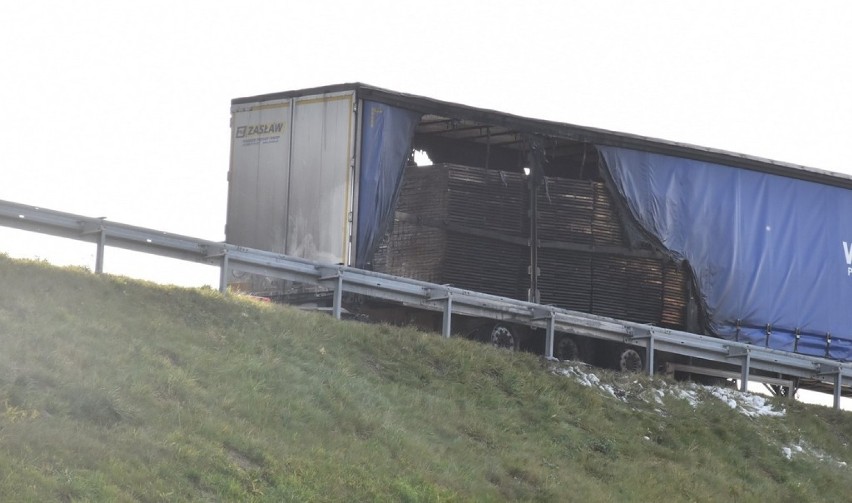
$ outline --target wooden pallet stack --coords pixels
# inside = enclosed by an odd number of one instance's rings
[[[543,186],[538,192],[539,236],[541,240],[588,244],[593,244],[593,219],[595,212],[595,183],[588,180],[577,180],[547,177]]]
[[[661,324],[668,327],[675,328],[684,328],[686,324],[686,309],[687,301],[686,274],[683,269],[683,265],[678,265],[672,262],[668,262],[664,265],[663,272],[663,306],[661,316]]]
[[[603,183],[594,182],[594,198],[595,204],[592,223],[592,231],[595,245],[609,245],[622,246],[626,245],[622,224],[618,217],[612,197],[608,189]]]
[[[530,262],[527,178],[523,175],[448,164],[407,168],[400,194],[394,225],[373,259],[374,270],[519,299],[527,299],[529,284],[528,266]],[[667,259],[630,254],[623,227],[609,191],[603,182],[547,177],[543,188],[538,192],[539,290],[541,303],[628,320],[677,327],[683,326],[685,306],[683,272]]]
[[[662,299],[661,261],[657,259],[634,257],[620,257],[608,255],[594,257],[592,268],[593,300],[592,313],[644,323],[658,323],[661,317]]]
[[[523,175],[447,164],[425,167],[407,167],[402,185],[394,225],[373,259],[374,270],[514,298],[525,299],[528,283],[526,265],[529,253],[524,236],[526,232],[525,181]]]

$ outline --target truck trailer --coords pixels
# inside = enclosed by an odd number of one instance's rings
[[[334,264],[358,267],[593,314],[706,335],[845,362],[852,357],[852,177],[746,155],[600,129],[528,118],[352,83],[233,99],[231,106],[231,149],[226,237],[228,243]],[[555,355],[561,359],[580,359],[628,370],[641,369],[643,356],[637,349],[563,333],[556,338]],[[453,325],[459,334],[514,348],[540,349],[542,337],[532,329],[484,320],[463,319]],[[230,287],[291,301],[318,301],[322,292],[234,271]],[[352,300],[351,309],[383,320],[437,327],[441,320],[398,306]],[[417,158],[429,158],[429,165],[418,165]]]

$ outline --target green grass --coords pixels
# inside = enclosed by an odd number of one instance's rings
[[[802,404],[785,405],[787,416],[750,419],[709,398],[696,408],[667,394],[663,407],[629,394],[623,402],[554,372],[534,355],[508,353],[464,340],[447,340],[411,329],[337,321],[327,316],[220,295],[213,291],[174,288],[0,257],[0,501],[640,501],[843,501],[852,493],[849,446],[852,430],[850,414]],[[600,372],[601,378],[624,388],[673,385],[667,382]],[[806,445],[808,452],[786,459],[780,450],[787,445]]]

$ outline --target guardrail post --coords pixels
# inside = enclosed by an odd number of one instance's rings
[[[227,251],[228,250],[224,250],[223,253],[220,266],[220,275],[219,290],[223,295],[227,295],[228,276],[230,275],[229,258]]]
[[[655,349],[654,338],[654,330],[651,328],[647,328],[627,327],[627,332],[631,341],[647,339],[646,348],[646,370],[649,376],[653,376],[655,367],[654,358]]]
[[[104,218],[100,218],[100,222],[96,223],[91,221],[86,221],[82,222],[81,234],[85,235],[98,234],[98,238],[96,242],[95,274],[103,274],[104,254],[106,239],[106,232],[103,223]]]
[[[97,245],[96,253],[95,274],[103,274],[104,258],[105,247],[106,237],[106,230],[100,230]]]
[[[554,354],[555,332],[555,314],[553,309],[533,309],[531,321],[546,320],[545,358],[549,360],[555,360]]]
[[[750,372],[750,361],[751,357],[749,348],[735,348],[733,349],[729,348],[727,358],[742,358],[741,368],[740,391],[747,392],[749,374]]]
[[[335,280],[333,289],[332,306],[332,313],[335,319],[341,319],[342,305],[343,281],[343,272],[340,268],[322,267],[322,266],[317,269],[320,276],[317,280],[321,283],[330,280]]]
[[[335,285],[333,297],[333,306],[332,311],[335,319],[341,319],[342,302],[343,284],[343,277],[342,272],[338,271],[336,284]]]
[[[545,357],[548,359],[554,359],[554,349],[555,327],[555,317],[552,311],[549,316],[547,321],[546,338],[546,352]]]
[[[840,407],[842,386],[842,368],[838,366],[837,370],[837,374],[835,379],[834,394],[834,409],[839,411]]]
[[[647,347],[647,354],[646,358],[647,362],[647,370],[649,376],[654,376],[654,356],[655,352],[653,331],[649,336]]]
[[[451,337],[451,321],[453,306],[452,294],[449,290],[435,289],[427,289],[426,294],[426,298],[430,301],[436,301],[445,300],[444,304],[442,324],[442,336],[446,338]]]
[[[842,384],[843,372],[842,367],[839,366],[831,370],[823,371],[818,369],[816,376],[834,376],[834,391],[833,395],[834,401],[833,405],[835,409],[839,409],[842,395]]]
[[[443,315],[442,326],[442,333],[443,337],[447,338],[451,337],[451,330],[452,302],[453,304],[451,292],[447,292],[446,297],[446,302],[444,311]]]
[[[213,245],[205,248],[204,256],[208,263],[214,263],[214,259],[219,258],[220,275],[219,280],[219,290],[222,295],[227,295],[228,280],[230,273],[230,263],[227,249],[222,245]]]
[[[750,354],[751,353],[747,352],[743,360],[742,367],[742,371],[740,391],[745,392],[747,391],[748,384],[748,380],[750,368]]]

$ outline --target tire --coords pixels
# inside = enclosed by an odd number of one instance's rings
[[[781,397],[789,397],[791,392],[790,388],[786,386],[776,385],[770,385],[770,388],[773,394],[773,395]]]
[[[571,336],[560,336],[557,340],[554,350],[554,357],[563,361],[583,361],[579,347],[576,341]]]
[[[632,373],[641,372],[644,368],[645,361],[639,349],[632,346],[620,346],[615,354],[615,366],[617,370],[624,372],[630,372]]]
[[[499,348],[507,349],[513,351],[517,351],[519,347],[519,335],[514,327],[502,323],[498,323],[493,326],[490,332],[489,341],[492,346]]]

